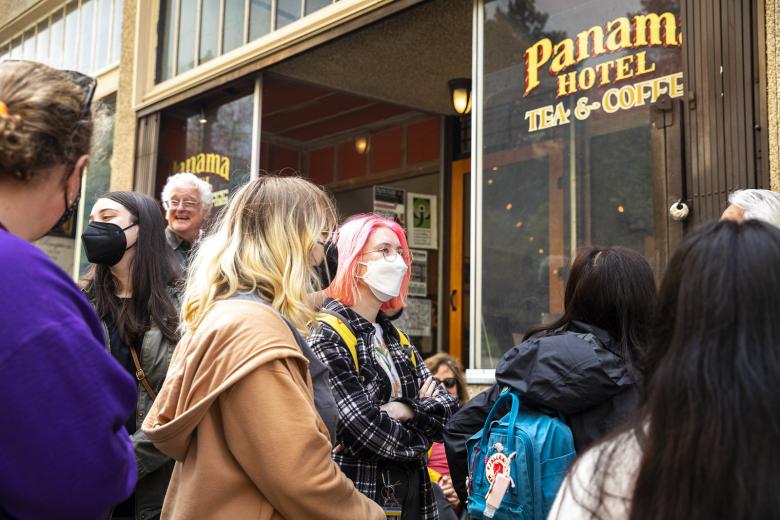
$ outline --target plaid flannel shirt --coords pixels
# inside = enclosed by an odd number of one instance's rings
[[[375,332],[374,325],[336,300],[327,300],[325,308],[343,315],[357,335],[358,372],[351,355],[341,338],[330,326],[322,324],[310,335],[308,342],[319,359],[330,367],[330,381],[339,411],[336,439],[345,449],[332,457],[342,470],[353,482],[359,491],[380,504],[377,487],[378,467],[382,461],[410,462],[416,467],[420,477],[421,518],[427,520],[438,519],[438,513],[427,470],[426,453],[433,441],[440,441],[444,425],[458,407],[458,400],[440,385],[435,395],[428,398],[418,398],[420,386],[431,375],[420,355],[412,345],[417,361],[416,367],[412,364],[409,350],[401,346],[397,331],[388,318],[381,313],[376,321],[382,328],[385,341],[401,380],[402,398],[397,399],[413,408],[415,415],[413,420],[403,423],[392,418],[379,407],[391,400],[391,386],[386,374],[375,360],[373,342]]]

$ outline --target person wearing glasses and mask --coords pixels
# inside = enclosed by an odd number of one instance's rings
[[[30,242],[41,238],[51,229],[68,220],[78,205],[82,171],[87,163],[93,126],[90,106],[96,80],[74,72],[62,71],[34,62],[0,61],[0,285],[0,390],[5,428],[0,429],[2,456],[0,467],[0,518],[105,518],[113,506],[131,495],[137,478],[132,444],[124,425],[135,409],[136,394],[134,381],[103,347],[104,335],[97,315],[70,276]]]
[[[179,262],[182,272],[186,271],[191,251],[202,235],[202,228],[213,206],[213,194],[210,184],[191,173],[178,173],[169,177],[162,191],[162,199],[168,224],[165,233],[168,245],[173,249]]]
[[[433,441],[440,440],[445,423],[458,407],[458,399],[436,382],[406,334],[395,327],[384,312],[402,309],[408,286],[411,259],[404,231],[397,222],[374,214],[357,215],[342,225],[337,233],[338,267],[335,277],[325,292],[327,298],[318,319],[320,324],[308,339],[314,353],[330,368],[330,380],[338,410],[334,459],[361,492],[382,506],[387,516],[409,519],[437,519],[437,509],[426,466],[426,454]]]
[[[106,338],[106,348],[137,381],[138,396],[136,411],[125,424],[135,449],[138,481],[134,494],[114,509],[112,516],[114,520],[151,520],[159,518],[174,462],[156,449],[140,427],[165,379],[172,354],[178,339],[180,281],[174,253],[167,247],[164,234],[165,222],[154,199],[144,194],[132,192],[111,192],[98,198],[91,211],[88,224],[82,234],[82,241],[88,260],[93,264],[84,280],[84,291],[100,317]]]

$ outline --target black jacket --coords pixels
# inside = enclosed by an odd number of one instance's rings
[[[579,322],[573,322],[552,334],[532,338],[514,347],[504,354],[496,369],[496,385],[475,397],[450,419],[444,431],[445,447],[454,486],[462,502],[467,499],[465,480],[467,475],[466,441],[483,426],[488,413],[503,387],[508,385],[520,393],[525,404],[562,413],[572,431],[578,453],[603,436],[634,411],[638,402],[635,372],[614,349],[614,342],[604,330]]]

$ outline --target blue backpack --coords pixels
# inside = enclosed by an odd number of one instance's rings
[[[484,428],[467,440],[469,468],[468,483],[469,495],[467,506],[471,519],[493,518],[500,520],[545,520],[569,466],[576,455],[571,431],[563,420],[522,406],[516,393],[507,389],[502,392],[488,414]],[[494,414],[511,400],[511,411],[499,420],[494,420]]]

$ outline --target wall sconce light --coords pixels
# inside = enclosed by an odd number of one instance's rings
[[[205,124],[209,121],[208,120],[206,117],[205,112],[203,108],[201,108],[199,120],[200,125],[201,124]]]
[[[471,80],[468,78],[457,78],[449,81],[449,88],[452,105],[456,113],[462,116],[470,113],[472,102]]]
[[[358,154],[362,155],[368,152],[369,146],[369,138],[365,135],[361,135],[355,138],[355,148]]]

